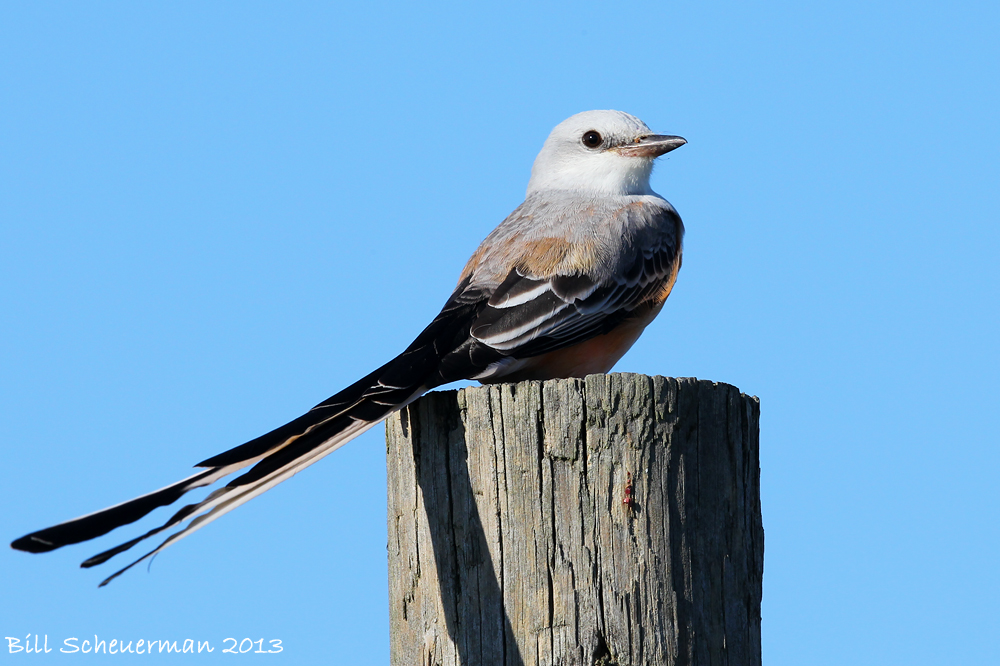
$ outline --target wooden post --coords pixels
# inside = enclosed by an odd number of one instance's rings
[[[438,665],[568,665],[761,664],[760,611],[764,543],[759,498],[758,428],[759,402],[731,386],[696,380],[613,373],[576,380],[535,381],[431,393],[390,419],[387,425],[391,663],[395,666]]]

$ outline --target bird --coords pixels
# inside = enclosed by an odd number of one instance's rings
[[[100,564],[153,536],[189,521],[149,552],[105,579],[101,587],[131,568],[306,468],[436,387],[464,378],[489,383],[576,377],[609,372],[661,310],[674,285],[681,265],[684,224],[673,206],[649,187],[655,159],[687,143],[680,136],[656,134],[640,119],[620,111],[602,110],[579,113],[558,124],[550,133],[533,163],[524,202],[485,238],[467,262],[442,310],[400,355],[283,426],[196,464],[197,472],[177,482],[128,501],[23,536],[10,544],[15,549],[37,554],[96,538],[180,499],[186,492],[211,485],[243,469],[242,473],[198,502],[183,506],[163,524],[81,563],[85,569]]]

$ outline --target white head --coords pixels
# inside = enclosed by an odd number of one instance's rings
[[[535,160],[527,194],[545,190],[574,190],[596,195],[650,194],[649,180],[655,158],[684,144],[685,140],[679,137],[654,134],[645,123],[633,116],[619,111],[605,110],[579,113],[562,122],[553,129]]]

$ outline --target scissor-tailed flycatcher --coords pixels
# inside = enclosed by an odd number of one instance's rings
[[[137,498],[21,537],[11,544],[16,549],[39,553],[100,536],[175,501],[191,489],[206,486],[240,469],[251,468],[199,502],[182,508],[160,527],[82,562],[83,568],[100,564],[147,538],[191,518],[190,523],[140,559],[103,581],[102,586],[124,571],[309,466],[433,388],[460,379],[473,378],[485,383],[584,376],[609,371],[662,308],[680,268],[683,225],[674,208],[648,186],[654,159],[686,143],[681,137],[656,135],[639,119],[618,111],[590,111],[568,118],[552,131],[534,163],[525,201],[489,235],[469,260],[442,311],[402,354],[286,425],[198,464],[203,470],[176,483]]]

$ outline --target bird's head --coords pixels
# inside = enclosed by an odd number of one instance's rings
[[[681,137],[655,134],[639,119],[626,113],[610,110],[580,112],[562,122],[552,130],[535,161],[528,187],[528,194],[549,190],[569,190],[598,195],[651,194],[649,180],[655,158],[683,145],[686,141]]]

